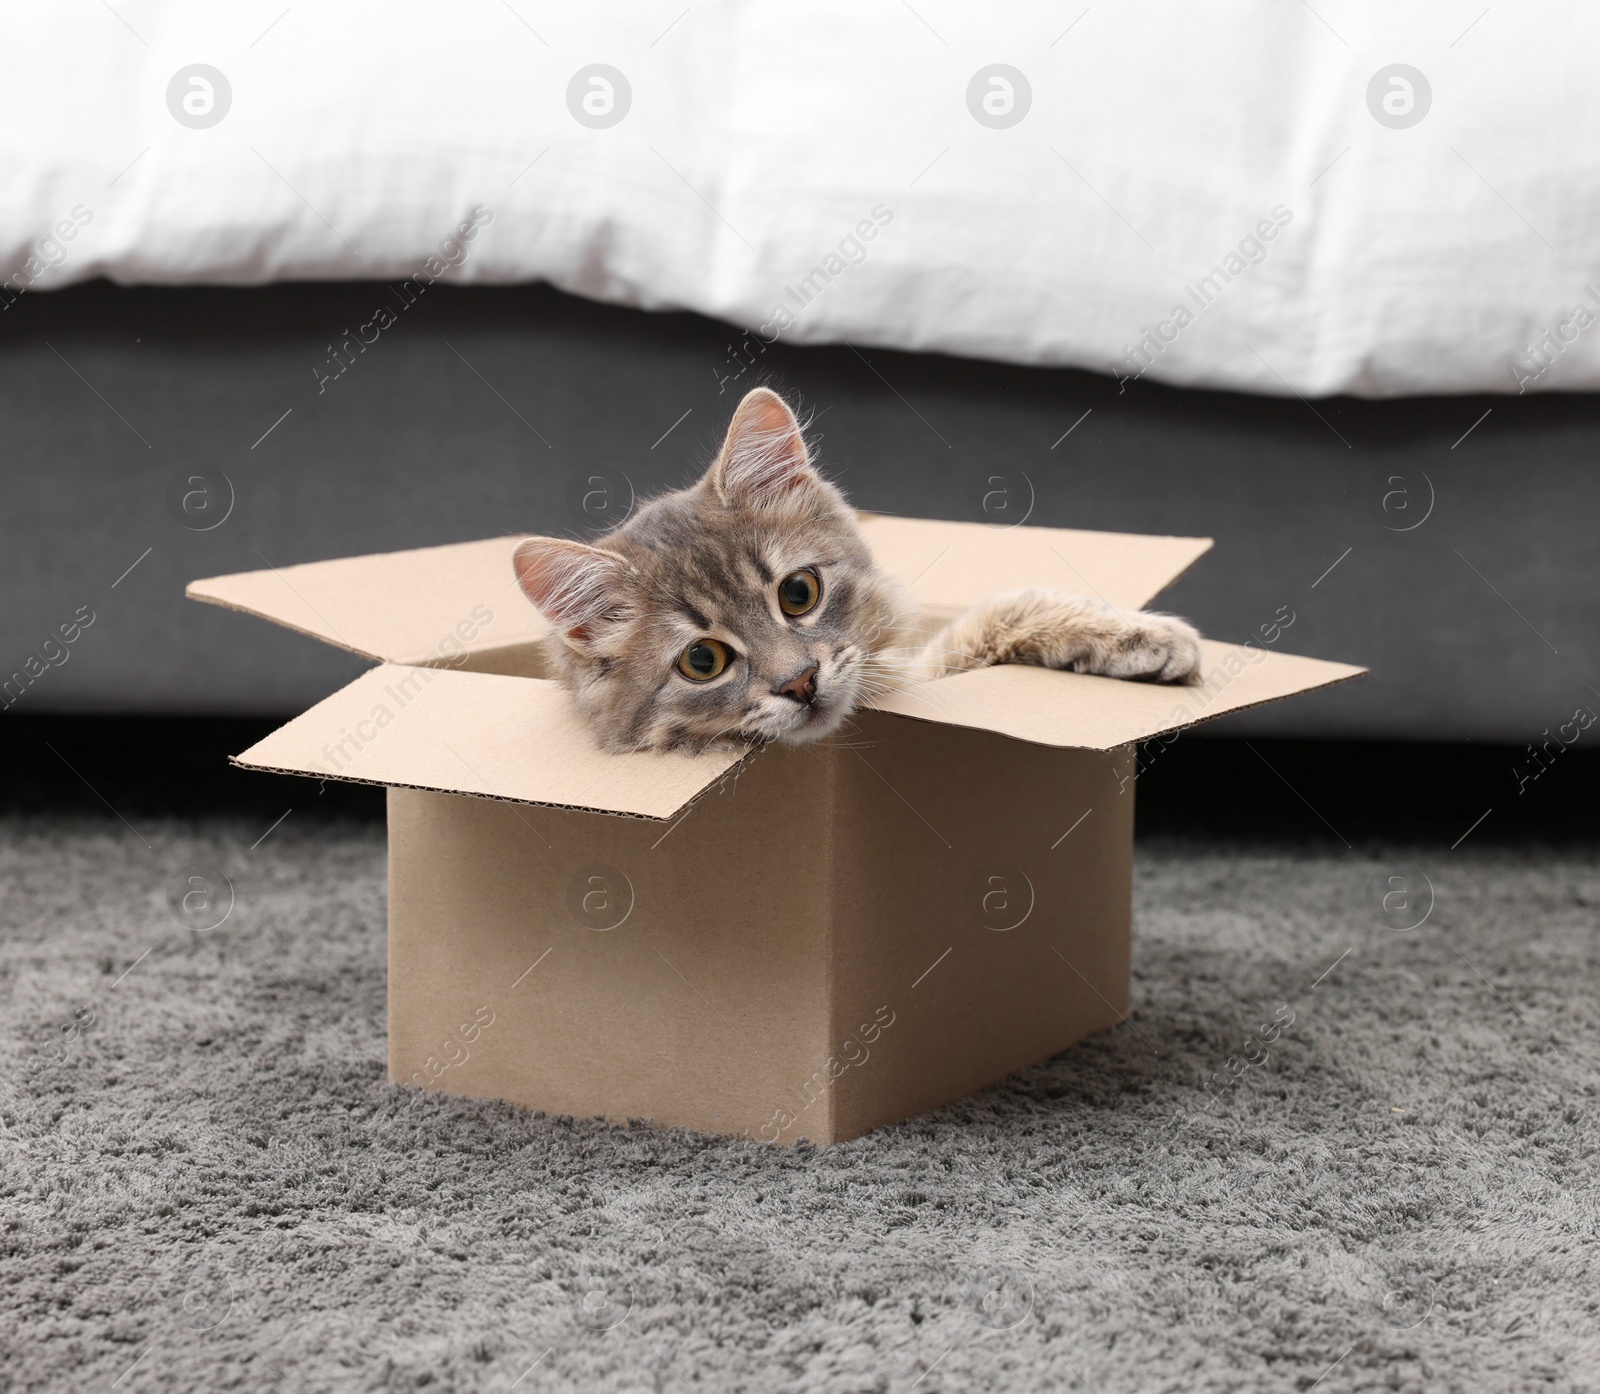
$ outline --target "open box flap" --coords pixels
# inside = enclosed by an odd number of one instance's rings
[[[1244,646],[1202,641],[1204,685],[1184,686],[1136,682],[1019,665],[996,666],[958,674],[886,696],[871,703],[872,708],[926,721],[982,729],[1045,745],[1104,750],[1147,739],[1234,711],[1348,680],[1367,672],[1364,668]]]
[[[667,820],[740,762],[739,754],[711,753],[697,756],[638,753],[619,755],[601,751],[593,742],[569,694],[555,682],[430,667],[383,665],[365,674],[233,759],[235,764],[249,768]]]
[[[519,647],[546,636],[549,626],[516,585],[511,558],[520,537],[503,538],[300,564],[196,580],[186,588],[188,597],[255,615],[380,662],[437,666],[458,656]],[[981,524],[862,515],[862,527],[881,565],[909,586],[922,606],[933,612],[954,612],[994,594],[1034,585],[1096,596],[1118,607],[1141,608],[1212,546],[1210,539],[1129,535],[1033,527],[1003,528]]]
[[[195,580],[186,589],[188,597],[252,614],[377,661],[411,664],[439,664],[460,655],[533,642],[548,633],[548,624],[519,590],[510,558],[521,537],[503,537],[482,541],[324,561]]]
[[[862,527],[880,565],[908,585],[924,608],[961,611],[992,595],[1032,586],[1095,596],[1118,608],[1143,608],[1214,545],[1209,538],[1132,535],[1026,526],[1012,527],[863,514]]]

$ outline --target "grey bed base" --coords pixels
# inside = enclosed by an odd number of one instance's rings
[[[602,307],[538,287],[431,291],[408,306],[385,284],[284,285],[262,289],[122,289],[101,283],[22,298],[0,317],[0,398],[7,456],[0,530],[0,706],[9,711],[291,714],[355,675],[363,663],[260,623],[182,600],[184,582],[201,575],[524,531],[580,532],[627,497],[680,483],[704,465],[738,393],[759,380],[793,393],[807,411],[826,466],[862,507],[897,513],[1214,536],[1218,546],[1162,600],[1217,636],[1370,665],[1370,679],[1219,724],[1227,733],[1510,742],[1554,740],[1579,707],[1600,711],[1600,475],[1600,401],[1590,396],[1301,402],[1172,389],[1069,371],[1028,369],[863,348],[766,346],[710,319]],[[186,478],[222,474],[209,518],[178,506]]]

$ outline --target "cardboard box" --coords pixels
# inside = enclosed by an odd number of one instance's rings
[[[565,691],[544,676],[540,646],[547,624],[517,589],[510,560],[516,537],[198,580],[188,595],[265,618],[373,659],[380,665],[235,758],[240,766],[389,786],[389,1067],[392,1080],[572,1115],[648,1121],[776,1141],[838,1142],[965,1095],[1122,1020],[1128,1009],[1134,745],[1224,713],[1345,680],[1363,670],[1252,646],[1205,643],[1205,686],[1171,687],[1014,666],[967,672],[881,701],[835,742],[737,755],[610,755],[592,745]],[[862,524],[882,564],[909,583],[934,624],[999,591],[1037,583],[1143,607],[1208,549],[1211,541],[869,517]]]

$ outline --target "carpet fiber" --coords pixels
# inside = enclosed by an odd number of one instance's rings
[[[832,1150],[790,1149],[530,1115],[505,1106],[397,1091],[384,1081],[384,840],[373,825],[285,823],[251,851],[260,826],[41,819],[0,823],[0,1389],[279,1389],[938,1391],[1594,1390],[1600,1383],[1595,1121],[1600,869],[1590,854],[1495,850],[1318,853],[1228,844],[1139,844],[1132,1020],[973,1099]],[[239,890],[232,916],[208,935],[180,927],[166,909],[169,877],[195,861],[226,867]],[[1375,874],[1423,871],[1436,890],[1430,918],[1414,930],[1384,924],[1368,893]]]

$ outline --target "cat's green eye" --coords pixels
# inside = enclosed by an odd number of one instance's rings
[[[688,679],[698,682],[708,681],[720,675],[727,667],[731,659],[730,651],[724,644],[712,638],[703,638],[695,641],[684,649],[677,660],[678,671]]]
[[[801,570],[792,573],[783,579],[778,588],[779,606],[785,614],[794,617],[802,616],[815,608],[820,599],[821,585],[818,576],[811,570]]]

